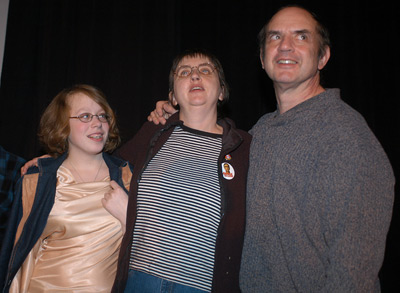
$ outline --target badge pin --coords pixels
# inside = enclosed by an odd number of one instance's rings
[[[225,160],[231,160],[231,158],[232,158],[230,154],[228,154],[225,156]]]
[[[235,171],[233,167],[229,163],[225,162],[223,163],[222,164],[222,169],[223,177],[228,180],[229,180],[233,179],[235,175]]]

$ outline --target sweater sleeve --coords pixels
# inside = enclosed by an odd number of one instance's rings
[[[325,235],[327,244],[329,248],[328,257],[329,265],[326,272],[326,286],[323,291],[330,292],[373,292],[379,291],[379,283],[378,274],[383,262],[386,238],[391,219],[394,196],[394,176],[389,162],[383,150],[374,137],[367,133],[364,138],[340,140],[330,147],[326,161],[320,166],[325,169],[320,171],[322,183],[327,198],[326,207],[328,228]]]

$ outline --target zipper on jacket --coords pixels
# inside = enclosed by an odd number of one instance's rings
[[[233,151],[243,143],[243,139],[240,139],[240,141],[228,149],[224,151],[221,148],[221,152],[220,155],[218,159],[218,176],[220,185],[221,195],[221,216],[218,227],[217,231],[217,235],[214,252],[214,259],[213,274],[212,291],[213,289],[214,280],[215,274],[215,265],[217,249],[217,245],[218,235],[220,235],[225,215],[226,201],[226,192],[224,188],[223,187],[223,181],[221,173],[222,171],[221,165],[224,157]]]

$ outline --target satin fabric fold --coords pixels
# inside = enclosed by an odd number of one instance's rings
[[[54,205],[51,211],[45,228],[38,242],[27,258],[13,282],[11,292],[53,292],[57,291],[72,292],[110,292],[115,277],[118,254],[122,237],[121,225],[119,221],[106,211],[102,205],[101,200],[106,192],[110,190],[110,176],[96,182],[77,183],[69,170],[62,165],[57,172],[58,181],[57,185]]]

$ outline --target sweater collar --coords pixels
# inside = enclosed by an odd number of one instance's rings
[[[323,110],[333,102],[340,98],[340,89],[334,88],[330,88],[332,89],[327,89],[323,92],[297,105],[291,109],[280,115],[279,109],[272,113],[273,119],[274,117],[274,122],[279,123],[285,123],[291,121],[300,117],[307,117],[308,115],[311,120],[312,113],[316,113],[316,111]]]

